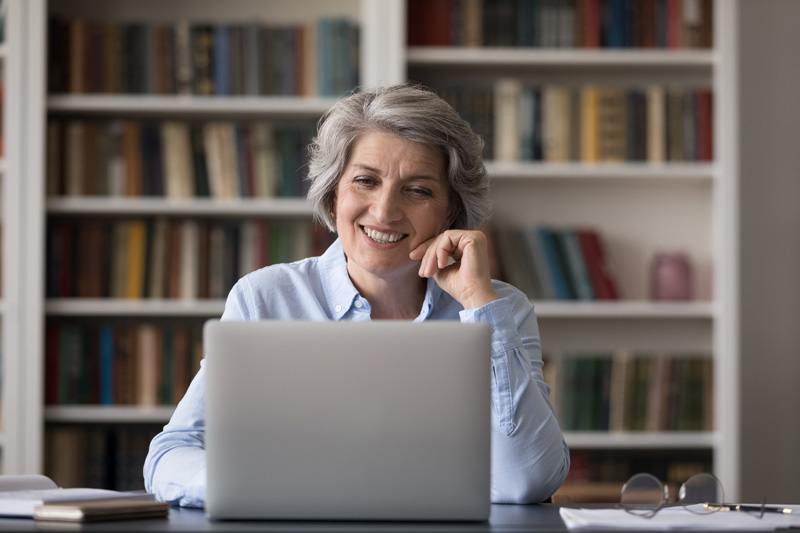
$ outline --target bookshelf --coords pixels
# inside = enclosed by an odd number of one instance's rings
[[[226,122],[236,125],[260,120],[278,125],[311,124],[336,101],[337,96],[314,90],[300,95],[268,94],[199,94],[194,89],[187,94],[141,94],[51,90],[60,83],[48,58],[50,42],[42,37],[53,31],[51,16],[61,20],[100,21],[119,26],[138,25],[154,31],[158,25],[187,20],[189,27],[212,24],[234,34],[233,28],[249,22],[262,27],[317,26],[316,40],[321,40],[321,19],[347,20],[350,27],[358,26],[360,34],[357,60],[360,85],[403,80],[404,30],[387,13],[403,16],[403,2],[366,0],[307,0],[289,3],[276,0],[236,0],[223,6],[217,2],[177,0],[141,2],[82,0],[68,4],[44,0],[27,2],[25,23],[29,29],[22,41],[32,60],[27,80],[43,91],[34,91],[23,110],[35,121],[27,136],[33,140],[23,158],[38,178],[24,196],[28,208],[22,217],[29,226],[33,242],[22,263],[43,265],[41,269],[33,268],[27,286],[35,296],[23,319],[32,339],[31,351],[42,355],[26,363],[26,393],[13,392],[30,403],[31,426],[26,442],[33,443],[17,461],[22,472],[52,472],[60,446],[74,454],[85,442],[95,442],[116,432],[138,442],[144,431],[148,440],[169,417],[174,405],[143,406],[137,405],[53,404],[37,400],[48,393],[46,332],[63,327],[69,332],[131,326],[167,325],[199,326],[207,318],[221,315],[225,298],[184,299],[110,298],[52,298],[36,279],[44,279],[51,252],[48,248],[47,228],[62,221],[79,224],[88,217],[110,227],[124,220],[209,221],[211,225],[261,220],[289,224],[310,224],[311,211],[303,197],[206,197],[168,198],[160,195],[124,196],[54,194],[47,176],[54,155],[46,149],[54,147],[47,125],[54,122],[106,124],[112,121],[135,121],[145,124],[179,120],[187,124]],[[19,130],[24,120],[16,118],[14,127]],[[66,486],[81,480],[65,479]]]
[[[36,407],[36,398],[27,396],[25,381],[28,377],[25,358],[21,357],[28,345],[28,339],[22,330],[24,323],[22,316],[26,304],[23,287],[27,280],[24,263],[19,257],[24,249],[24,236],[17,230],[21,225],[25,212],[26,179],[24,179],[23,138],[25,127],[21,124],[23,113],[22,106],[25,83],[25,55],[23,27],[27,14],[25,2],[17,0],[6,0],[0,8],[3,12],[0,23],[4,25],[3,32],[4,38],[0,47],[0,83],[3,87],[0,103],[2,120],[0,126],[3,148],[0,160],[0,230],[2,234],[0,249],[1,290],[0,297],[0,407],[0,474],[19,474],[27,471],[24,461],[30,440],[35,434],[30,409]]]
[[[572,451],[577,480],[568,480],[567,493],[598,502],[618,493],[623,479],[591,478],[612,472],[627,476],[635,472],[620,473],[620,464],[636,464],[635,468],[650,468],[666,479],[669,468],[652,454],[709,467],[722,481],[728,497],[736,498],[739,490],[738,433],[737,259],[736,106],[736,3],[713,1],[713,47],[595,47],[507,43],[463,46],[440,43],[441,35],[451,30],[453,42],[476,30],[466,23],[460,34],[453,25],[429,23],[436,31],[419,30],[406,54],[407,77],[440,90],[477,117],[485,131],[497,141],[497,80],[513,80],[524,88],[562,87],[579,94],[586,85],[636,91],[659,85],[666,91],[679,88],[707,88],[713,95],[713,157],[709,160],[629,160],[587,163],[573,141],[567,160],[522,156],[512,160],[497,161],[498,147],[488,147],[486,168],[494,179],[495,225],[502,231],[546,225],[557,228],[595,227],[604,240],[607,263],[618,285],[619,301],[555,301],[534,299],[546,357],[545,374],[554,388],[554,403],[563,410],[565,401],[589,402],[586,397],[564,400],[565,372],[573,358],[610,357],[624,350],[651,360],[671,356],[709,361],[714,369],[707,386],[713,393],[712,427],[701,431],[567,430],[564,435]],[[662,250],[681,250],[692,259],[694,291],[688,302],[651,301],[649,269],[654,256]],[[512,3],[498,2],[494,8],[514,20]],[[487,4],[483,3],[483,38],[491,28]],[[482,2],[465,2],[459,21],[470,21],[469,9]],[[605,465],[584,478],[586,464]],[[548,9],[566,9],[574,3],[554,3]],[[683,2],[683,8],[700,7],[700,2]],[[408,1],[412,8],[420,10],[424,2]],[[457,5],[444,2],[443,13]],[[576,2],[579,10],[593,3]],[[489,93],[489,103],[477,99]]]
[[[148,299],[48,297],[44,287],[48,222],[91,219],[112,223],[126,219],[206,219],[210,221],[262,218],[291,221],[310,221],[310,210],[302,198],[186,198],[47,195],[47,120],[103,122],[116,120],[209,122],[263,120],[281,122],[313,121],[336,100],[329,96],[100,94],[46,93],[47,45],[44,38],[50,15],[124,21],[213,20],[223,25],[251,19],[284,25],[333,15],[360,22],[359,81],[365,85],[413,79],[442,90],[457,86],[491,89],[497,79],[515,79],[528,86],[560,85],[577,88],[587,85],[708,87],[713,93],[713,160],[691,161],[586,163],[573,161],[487,161],[496,203],[495,223],[503,229],[545,223],[557,226],[592,225],[600,230],[621,298],[615,301],[535,301],[545,350],[553,367],[574,354],[609,353],[624,349],[648,353],[702,354],[713,361],[713,430],[700,431],[567,431],[566,439],[574,451],[600,457],[632,454],[648,458],[658,453],[708,462],[723,481],[729,499],[738,497],[738,457],[737,234],[735,43],[736,4],[718,0],[714,2],[714,48],[672,50],[417,46],[406,46],[406,1],[356,0],[280,2],[276,0],[235,0],[222,6],[213,0],[75,1],[65,3],[30,0],[25,3],[25,35],[18,35],[30,66],[20,77],[32,91],[16,118],[5,116],[10,129],[25,132],[21,161],[31,182],[16,193],[21,207],[13,213],[27,231],[16,278],[26,297],[17,343],[26,338],[25,351],[39,356],[26,359],[18,390],[5,396],[26,404],[26,419],[35,421],[18,440],[29,444],[15,464],[24,472],[43,471],[47,428],[159,425],[169,418],[170,407],[45,405],[45,332],[49,323],[92,327],[106,323],[199,323],[222,312],[224,299]],[[694,267],[695,298],[687,302],[651,302],[648,271],[653,255],[664,248],[688,252]],[[6,160],[3,176],[4,209],[10,202],[5,177],[17,172],[14,161]],[[6,324],[10,311],[3,313],[4,352],[9,353]],[[5,434],[4,458],[16,440]],[[6,310],[15,304],[5,296]],[[6,62],[15,56],[9,47]]]

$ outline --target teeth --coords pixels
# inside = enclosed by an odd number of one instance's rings
[[[388,234],[377,231],[364,227],[363,229],[366,234],[372,239],[377,242],[383,244],[395,242],[403,237],[403,234]]]

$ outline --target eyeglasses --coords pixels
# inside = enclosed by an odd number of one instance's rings
[[[647,518],[653,517],[664,507],[681,506],[696,514],[705,514],[717,511],[719,507],[709,506],[701,507],[695,504],[718,503],[724,501],[722,485],[718,478],[709,473],[703,473],[695,474],[682,484],[679,490],[675,504],[670,504],[669,487],[652,474],[640,473],[631,477],[623,486],[621,492],[620,506],[625,510],[633,514]]]

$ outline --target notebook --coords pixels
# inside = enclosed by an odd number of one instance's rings
[[[479,521],[488,519],[490,504],[490,325],[443,321],[416,323],[395,321],[347,322],[266,321],[236,322],[209,320],[204,327],[206,382],[207,515],[214,519],[388,520],[432,520]]]

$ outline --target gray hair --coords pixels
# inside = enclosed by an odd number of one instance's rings
[[[451,195],[450,200],[455,218],[450,228],[474,230],[487,221],[491,212],[488,176],[482,160],[483,141],[450,105],[430,90],[419,86],[403,84],[378,88],[354,94],[336,103],[320,120],[317,134],[309,148],[309,175],[310,185],[307,197],[313,207],[315,217],[332,231],[336,228],[333,212],[337,186],[347,164],[356,141],[366,132],[379,131],[389,132],[408,140],[435,147],[443,154]]]

